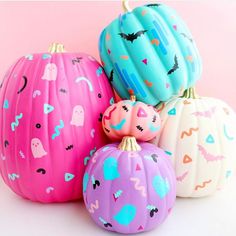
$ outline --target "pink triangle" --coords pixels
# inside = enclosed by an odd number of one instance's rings
[[[147,117],[147,114],[144,109],[140,108],[139,109],[137,115],[139,117]]]
[[[173,25],[173,27],[176,31],[177,29],[177,25]]]
[[[136,166],[136,171],[142,170],[141,169],[141,168],[138,163]]]
[[[111,52],[109,48],[108,50],[108,54],[112,53]]]
[[[170,84],[168,83],[166,83],[166,88],[169,88],[170,86]]]
[[[142,60],[143,63],[147,65],[147,58],[146,58]]]
[[[140,225],[138,229],[139,230],[143,230],[143,226]]]

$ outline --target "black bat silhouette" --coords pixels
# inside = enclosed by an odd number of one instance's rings
[[[76,58],[72,60],[72,64],[75,65],[75,63],[80,63],[80,60],[84,59],[81,57],[76,57]]]
[[[175,55],[174,59],[174,63],[173,67],[169,70],[167,74],[169,74],[167,75],[171,74],[179,68],[177,56]]]
[[[113,82],[114,69],[112,69],[109,76],[109,81],[112,82]]]
[[[120,36],[128,41],[132,42],[131,43],[139,37],[143,35],[148,31],[146,30],[141,30],[135,33],[127,34],[123,33],[119,33]]]
[[[145,6],[150,7],[158,7],[162,4],[148,4]]]
[[[66,89],[62,88],[59,90],[59,91],[63,93],[67,93]]]
[[[193,42],[193,39],[188,36],[184,33],[179,33],[186,38],[191,42]]]

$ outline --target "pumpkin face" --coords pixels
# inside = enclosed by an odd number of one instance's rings
[[[175,201],[176,187],[175,175],[168,157],[164,151],[148,143],[140,143],[141,151],[123,151],[118,149],[118,144],[110,144],[98,150],[90,161],[86,170],[83,181],[84,200],[87,208],[93,220],[101,227],[108,230],[126,234],[147,231],[161,224],[165,219],[173,206]]]
[[[171,155],[177,178],[177,196],[184,197],[200,197],[209,195],[222,188],[225,183],[232,176],[236,166],[236,115],[230,107],[222,101],[212,98],[203,97],[198,99],[188,98],[176,98],[162,105],[160,109],[160,115],[162,122],[162,127],[156,138],[153,142],[165,150]]]
[[[113,93],[101,66],[92,57],[82,53],[45,53],[43,54],[32,54],[22,58],[10,69],[0,87],[0,106],[2,110],[0,117],[0,157],[0,170],[5,183],[16,193],[33,201],[48,202],[62,202],[82,198],[82,179],[87,161],[95,150],[107,143],[107,141],[102,129],[101,115],[113,99]]]
[[[175,11],[167,6],[160,4],[151,4],[144,6],[135,8],[133,11],[122,14],[103,30],[100,37],[99,48],[100,56],[109,79],[120,97],[128,99],[130,94],[134,94],[138,100],[152,105],[156,105],[161,101],[166,101],[173,95],[178,94],[180,90],[193,86],[200,77],[202,68],[199,53],[188,29],[181,18],[177,15]]]
[[[137,139],[141,141],[147,141],[153,139],[156,135],[160,128],[160,119],[159,115],[154,108],[143,103],[130,100],[125,100],[114,104],[107,109],[104,113],[103,118],[103,128],[105,133],[113,140],[121,140],[123,137],[128,135],[133,136]]]

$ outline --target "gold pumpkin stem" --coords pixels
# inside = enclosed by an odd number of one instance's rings
[[[122,5],[124,12],[131,12],[132,11],[130,7],[129,6],[128,0],[122,0]]]
[[[141,149],[140,145],[137,142],[135,138],[136,137],[130,136],[124,136],[122,140],[118,147],[119,150],[126,151],[140,151]]]
[[[49,47],[48,52],[51,53],[61,53],[65,52],[64,45],[59,43],[54,43],[56,42],[52,43]]]
[[[135,95],[131,95],[130,98],[131,101],[134,102],[136,101],[136,96]]]
[[[196,99],[200,97],[196,94],[195,89],[196,88],[188,88],[190,89],[186,89],[183,94],[183,95],[179,97],[184,98],[189,98]]]

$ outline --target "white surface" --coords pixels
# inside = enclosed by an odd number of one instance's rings
[[[55,204],[46,205],[38,203],[34,203],[23,199],[17,196],[6,187],[0,179],[0,236],[69,236],[90,235],[96,236],[109,235],[118,235],[98,228],[90,218],[83,204],[83,201],[71,203]],[[218,191],[214,196],[200,199],[177,199],[176,204],[172,212],[164,224],[152,231],[140,235],[176,236],[234,236],[236,236],[236,181],[234,178],[230,185],[222,191]]]

